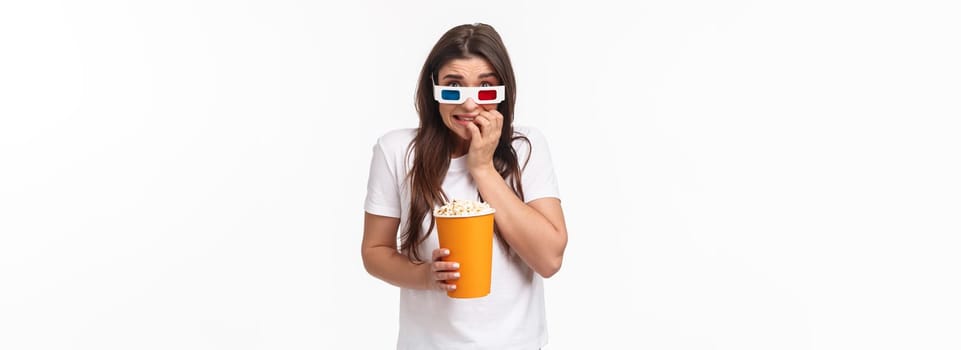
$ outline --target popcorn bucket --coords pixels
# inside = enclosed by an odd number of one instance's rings
[[[493,209],[492,211],[482,214],[453,216],[435,216],[440,247],[448,249],[450,254],[442,260],[458,262],[460,266],[459,271],[461,278],[447,282],[456,285],[456,290],[446,292],[448,296],[454,298],[471,298],[484,297],[490,293],[494,216]]]

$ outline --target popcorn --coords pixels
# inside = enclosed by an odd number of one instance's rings
[[[454,199],[453,201],[435,209],[433,214],[436,216],[448,217],[473,216],[492,213],[495,211],[486,203],[469,200],[464,200]]]

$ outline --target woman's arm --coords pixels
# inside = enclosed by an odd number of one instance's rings
[[[545,278],[551,277],[560,269],[567,242],[567,230],[559,198],[543,198],[525,203],[514,193],[495,169],[492,159],[500,138],[504,119],[494,106],[486,106],[480,110],[473,123],[467,124],[471,137],[467,158],[469,170],[483,199],[496,209],[495,222],[501,235],[525,262],[536,272]]]
[[[397,251],[397,232],[400,222],[399,218],[374,215],[365,212],[364,227],[364,233],[361,252],[365,268],[370,274],[391,284],[399,287],[413,289],[429,289],[452,290],[454,285],[443,283],[444,280],[456,280],[459,276],[457,263],[440,261],[441,257],[446,256],[449,252],[438,249],[433,252],[431,263],[416,264]]]
[[[471,171],[482,197],[486,202],[496,209],[495,222],[503,238],[534,271],[545,278],[549,278],[560,269],[567,242],[567,231],[560,200],[556,198],[541,198],[526,204],[509,188],[506,182],[497,172],[492,165],[487,169]]]

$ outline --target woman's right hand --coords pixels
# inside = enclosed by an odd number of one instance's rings
[[[456,290],[456,285],[448,283],[447,282],[459,279],[460,275],[459,270],[459,263],[450,261],[443,261],[442,258],[449,255],[449,250],[444,248],[433,249],[431,262],[429,266],[428,289],[446,291],[444,292]]]

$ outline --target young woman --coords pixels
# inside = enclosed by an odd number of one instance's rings
[[[538,349],[547,343],[543,279],[554,275],[560,268],[567,241],[566,227],[548,146],[542,134],[534,128],[514,127],[515,77],[507,51],[498,33],[489,25],[473,24],[454,27],[444,34],[431,50],[421,71],[416,96],[416,105],[420,120],[418,129],[393,130],[379,138],[374,146],[366,199],[362,256],[369,274],[401,288],[398,349]],[[491,292],[487,297],[471,299],[450,299],[445,292],[456,287],[446,282],[459,278],[458,262],[440,260],[450,252],[439,246],[434,226],[433,208],[453,199],[483,200],[496,210]]]

